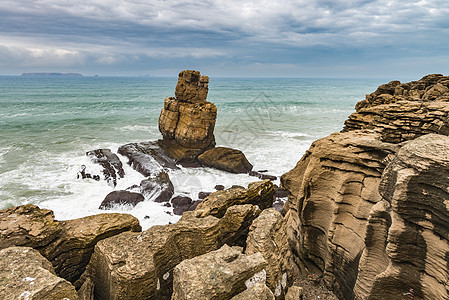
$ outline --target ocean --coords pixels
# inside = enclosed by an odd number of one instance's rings
[[[114,189],[105,182],[88,179],[77,179],[77,172],[84,163],[90,173],[100,173],[99,166],[92,164],[85,154],[89,150],[108,148],[115,151],[122,145],[133,142],[156,140],[161,137],[158,128],[158,119],[165,97],[174,95],[177,78],[131,77],[33,78],[17,77],[0,77],[0,210],[22,204],[33,204],[53,210],[57,220],[71,219],[106,212],[130,213],[139,219],[143,228],[176,221],[180,218],[171,214],[171,209],[151,201],[140,202],[135,208],[120,206],[107,211],[97,209],[105,196]],[[354,110],[355,104],[388,80],[374,79],[293,79],[210,78],[208,100],[219,108],[215,131],[217,146],[225,146],[242,150],[256,170],[268,170],[267,174],[279,176],[293,168],[314,140],[321,138],[342,129],[344,121]],[[222,184],[227,188],[233,185],[245,185],[259,179],[243,174],[232,174],[208,168],[182,168],[169,173],[177,194],[190,196],[194,201],[199,191],[212,192],[216,184]],[[126,176],[118,182],[116,189],[124,189],[141,181],[144,177],[125,164],[127,159],[118,155],[124,164]]]

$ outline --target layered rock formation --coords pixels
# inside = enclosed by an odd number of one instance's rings
[[[443,171],[446,164],[445,137],[437,135],[424,137],[402,147],[404,141],[412,140],[429,133],[449,135],[449,78],[441,75],[429,75],[418,81],[404,84],[395,81],[383,86],[357,104],[355,113],[347,120],[343,131],[314,142],[295,168],[281,177],[281,184],[289,191],[289,199],[283,209],[290,249],[283,262],[283,266],[287,266],[289,278],[298,278],[303,274],[321,274],[328,287],[332,288],[340,299],[401,299],[408,293],[415,298],[434,299],[447,298],[448,271],[443,260],[447,252],[447,238],[440,228],[444,228],[447,207],[443,204],[448,198],[446,190],[449,186],[442,178],[447,177]],[[431,140],[440,141],[432,145]]]
[[[199,71],[186,70],[179,73],[179,77],[175,93],[176,98],[171,97],[165,98],[164,105],[159,120],[159,129],[163,137],[160,144],[165,151],[178,162],[185,163],[193,163],[202,152],[215,146],[215,138],[213,133],[217,114],[217,109],[214,104],[206,101],[209,78],[206,76],[201,76]]]
[[[50,262],[43,257],[39,252],[29,247],[11,247],[0,250],[0,299],[22,299],[45,300],[58,300],[63,299],[74,300],[78,299],[75,289],[69,282],[57,276],[56,275]]]

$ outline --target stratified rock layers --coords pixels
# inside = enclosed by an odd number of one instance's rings
[[[163,138],[160,142],[161,147],[172,157],[176,160],[182,163],[193,163],[200,154],[209,149],[215,147],[215,138],[213,133],[217,114],[217,109],[214,104],[206,101],[209,78],[206,76],[201,76],[199,71],[187,70],[180,72],[175,93],[176,98],[171,97],[165,98],[164,105],[159,120],[159,129],[162,134]]]

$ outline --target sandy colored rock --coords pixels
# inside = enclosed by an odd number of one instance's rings
[[[247,173],[251,171],[253,167],[246,158],[242,151],[230,148],[222,147],[216,147],[202,153],[198,158],[199,162],[206,167],[210,167],[222,170],[233,173]]]
[[[226,190],[214,192],[207,197],[197,206],[196,210],[199,216],[205,216],[210,215],[218,217],[222,217],[228,208],[234,205],[249,204],[258,205],[260,209],[265,209],[272,206],[274,199],[274,186],[271,181],[267,180],[263,181],[250,183],[247,188],[231,188]]]
[[[198,212],[193,211],[184,213],[182,217],[177,223],[163,226],[154,226],[141,233],[126,232],[101,241],[95,246],[95,250],[86,272],[82,277],[91,277],[95,285],[95,296],[102,299],[170,299],[172,291],[173,268],[182,261],[218,249],[225,244],[232,245],[244,245],[249,227],[260,211],[256,205],[232,205],[221,219],[212,216],[200,217]]]
[[[45,300],[59,300],[63,299],[74,300],[78,299],[75,289],[69,282],[59,277],[57,277],[50,262],[43,257],[38,251],[28,247],[11,247],[0,250],[0,299],[22,299]]]
[[[267,277],[266,284],[271,290],[277,298],[281,298],[285,295],[285,291],[287,287],[287,268],[285,258],[288,252],[288,245],[286,233],[286,223],[281,214],[273,208],[269,208],[262,211],[258,218],[255,219],[251,225],[247,240],[245,253],[250,254],[261,253],[267,263],[266,269]]]
[[[255,282],[265,282],[265,277],[264,268],[266,263],[261,254],[257,253],[250,255],[245,255],[241,253],[242,249],[239,247],[231,247],[224,245],[219,249],[194,258],[185,260],[175,267],[173,273],[173,291],[172,300],[220,299],[224,300],[236,295],[255,284]]]
[[[302,287],[296,286],[293,286],[289,287],[288,291],[285,297],[285,300],[301,300],[303,297],[303,291]]]
[[[411,294],[414,299],[449,299],[449,268],[448,264],[449,242],[449,191],[449,137],[440,135],[430,134],[406,143],[399,151],[385,169],[379,189],[382,196],[391,206],[390,214],[383,217],[386,225],[391,217],[391,225],[388,229],[388,236],[381,232],[378,239],[366,239],[367,249],[373,248],[369,244],[377,241],[382,244],[386,244],[385,250],[388,260],[383,256],[367,255],[366,260],[371,259],[372,263],[365,266],[361,265],[361,272],[370,272],[376,263],[384,267],[384,271],[380,273],[374,278],[371,289],[360,290],[359,296],[371,299],[399,299],[396,295]],[[360,287],[364,283],[360,277]]]
[[[159,144],[166,152],[172,158],[181,163],[193,163],[201,153],[215,146],[215,138],[213,133],[217,114],[217,109],[214,104],[206,101],[207,93],[207,87],[209,80],[207,76],[200,76],[200,73],[196,71],[184,71],[179,74],[178,82],[175,93],[176,98],[170,97],[165,98],[164,105],[159,118],[159,129],[163,137]]]
[[[43,247],[47,245],[59,237],[62,227],[59,222],[54,220],[54,214],[51,210],[45,209],[41,209],[34,205],[24,205],[0,211],[0,249],[15,246],[26,246],[34,248]]]
[[[274,300],[275,298],[272,292],[271,291],[264,283],[258,282],[252,286],[241,293],[231,298],[231,300]]]
[[[365,247],[366,225],[372,206],[381,200],[378,190],[381,175],[385,167],[385,160],[389,154],[395,153],[398,149],[397,145],[381,142],[378,134],[356,131],[336,133],[314,142],[295,168],[281,177],[282,186],[289,191],[289,198],[284,207],[287,230],[288,243],[292,249],[285,257],[291,275],[295,277],[307,273],[325,274],[324,280],[332,287],[341,299],[350,299],[356,282],[358,261]]]

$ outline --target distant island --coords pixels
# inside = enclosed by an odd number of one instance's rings
[[[24,73],[20,76],[23,77],[85,77],[81,74],[77,73]]]

